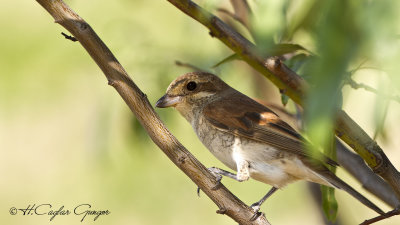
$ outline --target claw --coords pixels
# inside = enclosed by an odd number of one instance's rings
[[[254,221],[260,216],[264,214],[261,212],[255,212],[251,218],[250,217],[250,221]]]
[[[217,180],[217,184],[213,187],[212,186],[211,190],[216,190],[220,188],[221,184],[220,180]]]
[[[198,186],[197,189],[197,194],[199,198],[200,196],[200,190],[201,190]]]
[[[225,214],[227,210],[226,209],[222,207],[222,208],[217,210],[216,213],[221,214]]]
[[[221,183],[222,177],[223,176],[219,174],[215,174],[216,178],[216,181],[219,183]]]
[[[257,202],[253,204],[250,207],[254,210],[254,214],[253,215],[250,219],[250,221],[254,221],[255,220],[261,215],[262,215],[262,212],[259,212],[260,208],[260,206],[259,202]]]
[[[215,176],[217,184],[213,187],[212,186],[211,190],[215,190],[219,189],[219,188],[221,185],[222,175],[221,175],[216,172],[215,171],[215,167],[208,168],[208,170]],[[200,198],[200,192],[201,190],[198,186],[197,188],[197,194]]]
[[[250,206],[255,212],[258,212],[260,209],[260,204],[259,206],[258,202],[255,203]]]
[[[215,170],[218,168],[212,167],[207,169],[215,176],[217,184],[213,187],[212,186],[211,190],[216,190],[221,186],[221,182],[222,178],[223,178],[221,174],[218,174]]]

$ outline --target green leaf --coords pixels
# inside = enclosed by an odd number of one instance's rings
[[[288,24],[282,36],[283,41],[284,40],[292,40],[293,36],[297,31],[302,30],[310,30],[314,28],[318,20],[316,18],[320,17],[322,13],[321,12],[321,7],[325,4],[327,4],[327,2],[316,0],[306,0],[307,3],[298,8],[291,17],[290,21],[287,22]]]
[[[303,65],[309,60],[310,60],[312,56],[302,53],[297,55],[296,55],[285,61],[285,64],[292,70],[296,72],[298,72]]]
[[[281,101],[284,107],[285,106],[287,106],[285,105],[289,102],[288,101],[290,98],[286,95],[282,93],[281,96]]]
[[[337,214],[338,206],[335,196],[334,191],[335,193],[335,189],[331,187],[323,186],[321,184],[322,200],[322,204],[323,210],[326,216],[329,221],[334,222],[336,219]]]
[[[302,50],[307,52],[310,53],[309,51],[302,46],[298,44],[282,43],[281,44],[277,44],[270,47],[270,49],[268,49],[268,55],[266,56],[279,56],[291,53]]]
[[[215,68],[225,63],[235,60],[241,60],[241,57],[237,54],[235,53],[225,58],[216,64],[211,67],[211,68]]]
[[[313,145],[308,146],[308,151],[311,151],[312,154],[317,152],[320,148],[323,149],[323,154],[334,160],[335,160],[336,150],[336,146],[335,137],[333,131],[333,124],[330,117],[322,115],[306,124],[307,126],[307,134],[308,138],[313,141]],[[322,207],[327,219],[333,222],[336,218],[338,205],[334,193],[334,188],[329,187],[325,186],[321,186],[322,198]],[[326,165],[334,174],[335,172],[335,167]]]
[[[338,205],[337,201],[335,197],[335,189],[331,187],[323,186],[321,186],[322,200],[322,204],[323,210],[328,220],[334,222],[336,219],[338,207]],[[332,159],[336,160],[336,144],[335,137],[332,131],[327,134],[329,140],[326,142],[328,142],[325,146],[324,150],[324,154]],[[336,168],[334,166],[326,165],[334,174],[336,172]]]

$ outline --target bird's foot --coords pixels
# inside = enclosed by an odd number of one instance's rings
[[[251,205],[251,207],[254,211],[255,212],[253,216],[251,217],[250,221],[253,221],[257,219],[263,213],[259,212],[261,206],[265,201],[265,200],[273,194],[279,188],[273,187],[272,187],[264,197],[263,195],[263,198],[256,202]]]
[[[225,172],[230,173],[226,171],[224,171],[221,169],[215,167],[211,167],[207,169],[215,176],[215,178],[217,183],[213,188],[212,186],[211,190],[216,190],[220,187],[222,178],[224,178],[221,176],[226,174],[222,173]],[[201,190],[198,186],[197,191],[197,193],[200,198],[200,190]],[[223,172],[221,173],[222,170]]]
[[[260,211],[260,206],[261,206],[260,202],[257,202],[253,204],[250,207],[253,209],[254,213],[252,217],[251,216],[250,221],[254,221],[255,220],[261,215],[262,215],[262,212],[258,212]]]
[[[217,184],[213,187],[212,186],[211,190],[216,190],[220,187],[222,178],[224,178],[221,176],[225,174],[221,173],[222,170],[218,168],[214,167],[211,167],[207,169],[215,176]]]

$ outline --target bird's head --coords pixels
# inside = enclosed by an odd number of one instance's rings
[[[230,87],[218,77],[210,73],[202,72],[192,72],[180,76],[173,81],[169,86],[166,92],[166,94],[159,99],[156,104],[156,107],[160,108],[173,107],[177,109],[181,114],[189,120],[188,115],[193,113],[193,110],[200,108],[205,105],[209,102],[214,100],[218,98],[225,91],[230,89]]]

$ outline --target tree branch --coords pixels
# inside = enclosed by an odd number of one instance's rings
[[[48,11],[55,20],[58,23],[68,30],[82,45],[101,69],[108,79],[108,83],[114,87],[141,123],[155,144],[199,187],[200,187],[219,208],[218,213],[226,214],[240,224],[269,224],[264,216],[260,216],[254,221],[249,221],[254,213],[252,209],[246,205],[221,184],[217,182],[214,176],[169,132],[153,109],[146,96],[135,84],[130,78],[127,73],[107,47],[88,24],[74,12],[61,0],[37,0],[38,3]]]
[[[379,221],[389,218],[396,215],[400,215],[400,208],[397,208],[383,215],[378,216],[371,219],[366,220],[362,223],[359,225],[367,225],[372,224]]]
[[[186,14],[199,22],[205,26],[210,30],[210,35],[219,39],[251,66],[269,79],[284,93],[297,103],[301,105],[305,92],[308,88],[307,83],[299,76],[285,65],[276,57],[265,58],[261,53],[257,52],[256,46],[226,24],[217,17],[205,10],[190,0],[167,0],[172,4]],[[336,121],[336,135],[344,141],[360,155],[374,171],[382,177],[392,187],[396,194],[398,199],[400,199],[400,174],[389,160],[377,143],[368,136],[365,131],[346,114],[342,109],[338,111]]]
[[[400,199],[400,174],[393,165],[375,141],[370,138],[366,132],[343,111],[339,111],[336,122],[336,135],[340,138],[359,154],[368,164],[376,174],[380,175],[392,188],[396,194],[397,198]]]
[[[400,200],[397,198],[395,193],[389,185],[379,176],[374,173],[364,162],[362,158],[358,155],[352,152],[346,147],[337,139],[336,142],[337,159],[340,165],[342,166],[354,177],[362,184],[363,188],[370,192],[389,205],[394,208],[400,204]]]

